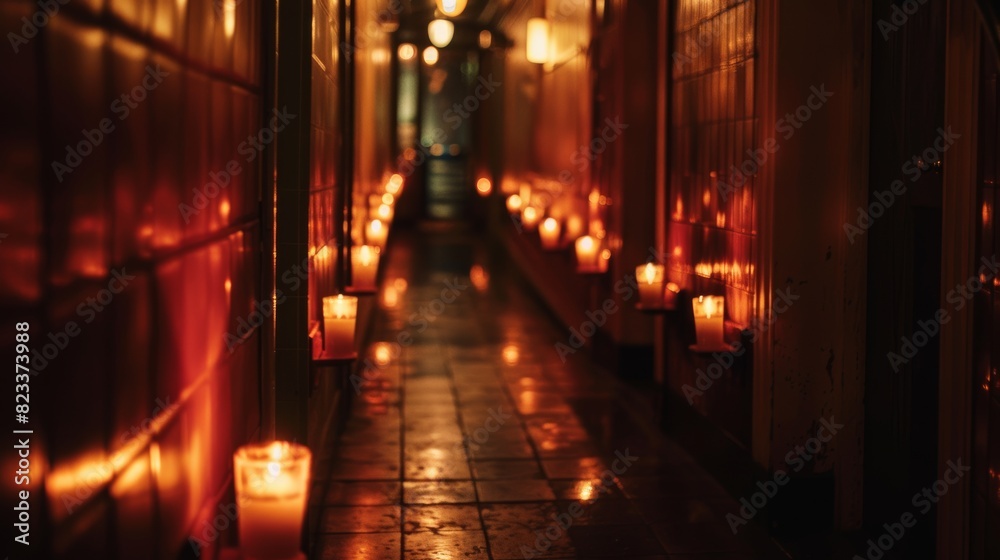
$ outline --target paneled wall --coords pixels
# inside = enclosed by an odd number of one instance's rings
[[[217,532],[195,522],[200,511],[228,486],[233,448],[254,437],[261,425],[259,337],[242,329],[261,301],[259,278],[261,151],[247,140],[262,128],[260,53],[261,3],[255,0],[220,2],[128,2],[91,0],[58,5],[59,13],[45,18],[33,1],[0,2],[2,29],[24,31],[24,43],[0,50],[0,69],[17,84],[0,92],[4,124],[0,139],[0,262],[4,268],[1,331],[12,334],[14,321],[30,321],[30,348],[36,352],[31,381],[31,489],[32,548],[40,558],[173,558],[188,544],[189,533],[209,543]],[[36,35],[20,18],[44,22]],[[4,485],[4,503],[13,503],[10,477]],[[12,454],[4,454],[3,470],[13,472]]]
[[[671,74],[668,137],[667,239],[668,277],[692,295],[723,295],[730,342],[734,342],[733,332],[750,326],[754,302],[754,247],[755,239],[754,190],[758,164],[751,157],[758,146],[755,98],[755,0],[702,2],[682,0],[674,5],[672,51],[665,61]],[[691,399],[692,405],[748,447],[751,388],[744,375],[730,370],[713,389]],[[696,387],[696,371],[709,365],[687,349],[688,340],[670,338],[666,376],[670,388],[682,394],[684,385]]]

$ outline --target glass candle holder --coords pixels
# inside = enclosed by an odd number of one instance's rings
[[[610,257],[610,251],[606,250],[602,251],[601,244],[593,237],[586,235],[577,239],[575,243],[575,252],[577,263],[577,271],[581,273],[597,273],[605,271],[607,267],[607,261]]]
[[[695,322],[697,345],[703,348],[722,348],[726,346],[724,339],[724,296],[698,296],[692,303]]]
[[[379,219],[374,219],[369,221],[366,227],[366,240],[369,245],[380,247],[384,247],[387,241],[388,229],[387,225]]]
[[[539,234],[542,246],[545,250],[554,250],[559,248],[561,225],[559,221],[552,217],[549,217],[544,220],[539,228]]]
[[[379,260],[379,248],[369,245],[356,246],[351,248],[352,268],[352,287],[364,290],[374,290],[376,286],[376,278]]]
[[[340,295],[323,297],[323,307],[325,342],[325,355],[330,358],[345,358],[353,356],[355,352],[355,337],[358,297]]]
[[[306,512],[310,474],[311,454],[308,448],[292,443],[276,441],[268,443],[241,446],[234,454],[234,470],[239,524],[240,550],[242,557],[247,560],[288,560],[300,558],[303,520]]]
[[[662,308],[664,304],[664,266],[650,262],[636,267],[636,277],[639,290],[640,302],[643,307],[650,308]]]

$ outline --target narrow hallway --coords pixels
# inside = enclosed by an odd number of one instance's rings
[[[363,372],[352,379],[358,388],[327,486],[316,559],[463,558],[505,559],[590,557],[707,559],[720,560],[784,558],[749,526],[734,536],[723,516],[738,511],[739,505],[681,449],[639,423],[625,403],[633,390],[596,371],[585,353],[561,361],[554,345],[566,337],[510,268],[495,260],[481,241],[457,230],[398,237],[388,254],[383,291]],[[404,288],[406,297],[394,298]]]

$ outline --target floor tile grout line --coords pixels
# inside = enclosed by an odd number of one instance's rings
[[[462,405],[458,395],[457,387],[455,383],[454,372],[451,364],[452,360],[450,353],[446,351],[445,366],[455,408],[456,419],[462,436],[463,446],[470,478],[472,482],[472,487],[476,502],[476,509],[479,517],[480,527],[486,546],[488,559],[493,560],[492,548],[489,535],[486,529],[486,525],[482,510],[482,502],[476,481],[478,480],[474,472],[472,457],[469,448],[469,436],[466,432],[466,428],[461,410]]]

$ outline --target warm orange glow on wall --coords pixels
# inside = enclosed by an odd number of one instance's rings
[[[510,366],[517,365],[520,357],[519,348],[516,344],[508,344],[503,348],[502,353],[503,360],[505,364]]]

